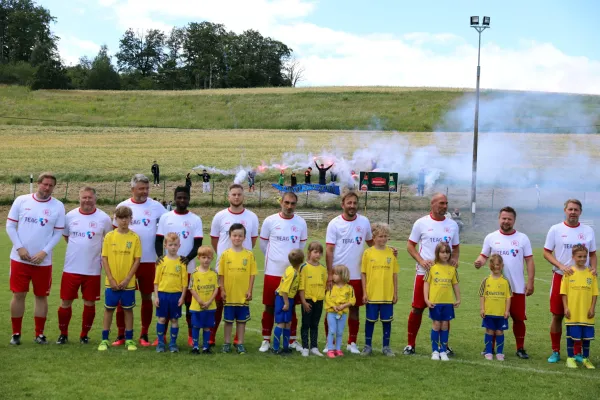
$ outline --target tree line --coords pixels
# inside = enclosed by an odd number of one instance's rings
[[[293,56],[293,50],[283,43],[262,35],[258,31],[248,30],[238,34],[227,30],[223,24],[204,22],[192,22],[183,27],[174,27],[168,34],[155,28],[142,31],[127,30],[120,39],[114,62],[107,46],[103,45],[93,59],[81,57],[77,65],[67,67],[60,58],[57,45],[60,38],[52,33],[49,25],[56,20],[47,9],[38,5],[32,0],[0,0],[0,84],[26,85],[34,89],[158,90],[171,90],[281,86],[295,86],[302,78],[304,70]]]

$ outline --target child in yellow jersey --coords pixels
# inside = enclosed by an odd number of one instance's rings
[[[300,273],[299,295],[302,305],[302,322],[301,333],[303,350],[302,351],[302,356],[306,357],[311,353],[322,358],[323,354],[318,350],[318,327],[322,313],[328,274],[326,268],[320,262],[323,252],[323,247],[318,241],[314,241],[309,244],[307,251],[307,262],[301,266]],[[310,353],[309,350],[309,332],[310,334]]]
[[[350,273],[347,267],[343,265],[338,265],[333,267],[333,284],[330,290],[326,291],[325,297],[326,315],[329,328],[329,332],[327,340],[327,356],[330,358],[341,357],[344,355],[341,349],[342,338],[344,331],[350,306],[355,305],[356,301],[353,287],[348,284],[350,277]]]
[[[512,294],[509,282],[503,277],[502,273],[504,265],[502,257],[497,254],[493,254],[489,259],[489,266],[491,275],[483,279],[479,289],[480,303],[480,314],[482,318],[482,327],[486,328],[485,332],[484,341],[485,346],[484,355],[487,360],[493,360],[493,348],[494,336],[496,343],[496,358],[500,361],[504,361],[503,347],[504,347],[504,336],[503,331],[508,329],[508,319]]]
[[[224,333],[224,344],[221,352],[231,353],[231,335],[234,321],[236,321],[236,333],[238,340],[236,349],[239,354],[245,354],[244,338],[246,322],[250,320],[249,302],[252,298],[253,285],[257,271],[256,263],[252,251],[243,248],[243,244],[246,234],[246,229],[242,224],[236,223],[231,225],[229,232],[232,247],[222,253],[219,265],[219,286],[224,304],[223,317],[225,322]]]
[[[181,262],[177,253],[180,247],[180,239],[176,233],[171,232],[166,235],[164,242],[164,246],[168,253],[157,263],[156,268],[154,284],[154,301],[156,309],[158,344],[156,350],[159,353],[165,352],[165,336],[167,319],[171,320],[169,351],[172,353],[180,352],[176,342],[179,331],[178,320],[182,316],[181,309],[185,299],[187,287],[187,272],[186,265]]]
[[[201,328],[203,331],[203,339],[202,354],[212,354],[209,343],[211,331],[215,324],[216,303],[214,301],[219,289],[217,274],[209,268],[214,256],[212,248],[205,246],[201,246],[197,251],[199,264],[194,273],[190,276],[189,288],[192,298],[190,309],[192,324],[192,333],[193,347],[191,351],[192,354],[199,354],[199,335]]]
[[[447,346],[449,335],[449,321],[455,318],[454,308],[460,305],[460,295],[458,275],[456,268],[448,264],[451,254],[451,250],[449,244],[445,242],[440,242],[435,249],[435,263],[426,273],[424,279],[424,300],[429,309],[429,315],[432,322],[431,340],[432,346],[432,360],[450,361],[447,355]]]
[[[293,352],[289,347],[290,331],[292,316],[292,312],[294,305],[294,298],[298,290],[299,284],[299,269],[304,261],[304,253],[299,249],[294,249],[289,253],[288,258],[291,265],[287,267],[279,285],[275,292],[275,297],[274,314],[276,326],[274,332],[271,351],[275,354],[289,355]],[[280,353],[280,343],[283,335],[283,348]]]
[[[391,325],[393,318],[393,306],[397,301],[397,284],[398,264],[392,248],[387,246],[390,230],[388,225],[383,223],[374,223],[371,228],[374,242],[373,246],[364,251],[361,266],[361,275],[363,294],[363,302],[366,306],[365,341],[365,346],[361,354],[367,356],[372,354],[372,338],[376,321],[380,319],[383,326],[383,343],[382,354],[391,357],[395,356],[390,347]]]
[[[576,264],[571,268],[572,274],[565,273],[562,279],[560,290],[564,307],[565,323],[567,330],[567,346],[568,356],[566,364],[568,368],[577,368],[577,363],[574,357],[574,341],[581,341],[583,353],[583,366],[589,369],[596,369],[589,359],[590,341],[594,339],[594,324],[595,310],[598,294],[598,286],[597,279],[586,266],[588,257],[588,249],[582,245],[575,245],[572,250],[572,258]]]
[[[124,311],[126,348],[131,351],[138,350],[133,340],[133,308],[135,304],[135,282],[133,278],[139,266],[141,257],[141,242],[139,236],[128,228],[132,218],[132,211],[129,207],[121,206],[115,210],[115,219],[117,223],[117,229],[110,232],[105,237],[102,250],[102,265],[106,274],[105,287],[105,307],[102,336],[102,340],[98,348],[99,351],[106,351],[109,347],[109,333],[115,308],[120,303]]]

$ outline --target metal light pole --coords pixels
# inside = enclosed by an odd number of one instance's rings
[[[475,106],[474,127],[473,150],[472,175],[471,200],[472,223],[475,219],[476,209],[476,187],[477,165],[478,135],[479,106],[480,88],[480,58],[481,34],[485,29],[490,28],[490,17],[484,16],[482,25],[479,25],[479,16],[472,16],[470,19],[470,23],[471,27],[477,30],[479,36],[478,49],[477,77],[476,80],[476,101]]]

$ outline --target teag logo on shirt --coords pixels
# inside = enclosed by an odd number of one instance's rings
[[[143,222],[144,226],[148,226],[150,222],[150,219],[148,219],[144,218],[143,220],[142,218],[142,224]]]
[[[87,231],[89,232],[86,232],[86,234],[88,238],[88,239],[92,239],[95,235],[95,232],[91,231]]]
[[[294,235],[290,236],[290,241],[291,239],[292,243],[296,243],[297,239],[298,241],[298,236],[292,236]]]
[[[513,256],[513,257],[517,257],[519,252],[519,250],[517,249],[511,249],[510,252]]]
[[[187,239],[189,237],[190,233],[191,232],[186,231],[182,231],[181,234],[181,236],[185,239]]]
[[[363,241],[362,237],[357,236],[355,239],[356,240],[356,244],[358,245],[362,244],[362,239]]]
[[[45,226],[48,222],[48,219],[44,218],[39,218],[39,222],[41,226]]]

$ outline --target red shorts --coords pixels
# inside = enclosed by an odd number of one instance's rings
[[[562,280],[563,275],[557,274],[559,273],[554,272],[553,275],[550,292],[550,310],[552,314],[559,315],[564,315],[564,309],[562,299],[560,292],[560,288]]]
[[[416,275],[414,283],[413,296],[412,307],[416,309],[423,309],[427,308],[424,298],[424,275]]]
[[[358,280],[350,280],[349,283],[353,288],[356,299],[355,307],[359,307],[363,305],[363,297],[362,282],[359,278]]]
[[[275,305],[275,292],[279,286],[281,282],[281,277],[268,275],[264,275],[263,292],[263,305],[274,307]]]
[[[140,263],[140,264],[136,272],[137,288],[141,294],[152,294],[154,291],[155,269],[155,263]]]
[[[78,298],[78,293],[80,286],[83,300],[92,302],[100,300],[101,286],[101,275],[86,275],[63,272],[61,281],[60,296],[61,300],[74,300]]]
[[[24,293],[29,292],[29,287],[30,281],[33,285],[33,291],[34,295],[40,297],[49,296],[52,282],[52,265],[48,266],[35,266],[19,262],[11,259],[10,262],[10,290],[14,293]]]
[[[527,320],[526,313],[526,298],[525,294],[519,294],[513,293],[511,300],[510,313],[512,319],[515,320],[523,321]]]

